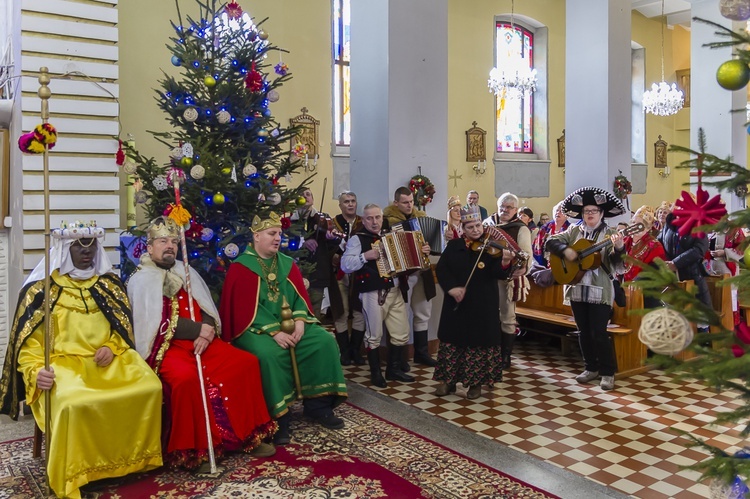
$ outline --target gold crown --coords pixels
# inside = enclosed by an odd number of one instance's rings
[[[448,200],[448,208],[450,209],[456,206],[461,206],[461,202],[459,197],[454,195],[455,196],[451,196]]]
[[[251,227],[251,230],[254,234],[270,228],[282,228],[281,219],[277,213],[271,212],[266,219],[261,219],[258,215],[254,216]]]
[[[52,237],[56,239],[83,239],[94,238],[104,236],[105,232],[104,228],[98,227],[95,220],[91,220],[87,222],[76,221],[71,223],[69,223],[62,221],[60,228],[53,229],[51,232]]]
[[[180,234],[180,230],[179,227],[174,220],[166,216],[161,216],[152,220],[147,230],[148,240],[149,243],[156,239],[165,237],[172,238],[178,238]]]

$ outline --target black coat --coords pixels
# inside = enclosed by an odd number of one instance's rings
[[[466,240],[462,237],[449,241],[439,260],[436,270],[438,281],[445,294],[438,331],[440,341],[463,347],[490,346],[500,345],[502,335],[500,326],[498,280],[507,278],[510,274],[510,269],[503,269],[501,259],[483,253],[466,291],[464,298],[456,311],[456,301],[447,293],[450,289],[464,286],[470,274],[479,253],[466,248]]]
[[[708,250],[709,244],[706,235],[689,234],[684,236],[679,236],[677,227],[673,224],[674,214],[668,214],[665,226],[658,236],[658,240],[662,243],[666,254],[666,260],[671,260],[677,268],[681,280],[687,280],[702,281],[706,273],[702,263],[704,256]]]

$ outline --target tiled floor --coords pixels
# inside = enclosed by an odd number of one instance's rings
[[[526,341],[517,342],[513,365],[502,383],[490,390],[484,386],[482,397],[473,401],[465,398],[465,388],[459,386],[457,394],[439,398],[432,395],[436,384],[432,379],[432,369],[416,366],[411,369],[417,379],[413,384],[390,382],[388,388],[375,390],[501,443],[638,498],[651,499],[671,498],[694,499],[709,497],[708,485],[696,482],[700,474],[679,467],[702,460],[707,454],[701,450],[686,448],[687,439],[676,434],[672,429],[689,431],[730,452],[738,450],[744,444],[739,435],[741,427],[710,426],[713,411],[732,406],[734,395],[717,394],[696,383],[675,381],[661,372],[654,371],[617,381],[614,391],[604,393],[597,384],[579,385],[572,379],[580,370],[581,363],[578,351],[569,357],[562,357],[554,347]],[[366,366],[344,368],[349,380],[369,386],[369,371]]]

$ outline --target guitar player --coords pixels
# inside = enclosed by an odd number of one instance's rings
[[[570,262],[578,260],[578,252],[570,246],[580,239],[587,239],[593,244],[603,242],[608,238],[613,242],[601,251],[601,266],[586,271],[578,283],[566,287],[565,298],[569,300],[576,324],[580,332],[579,341],[586,369],[574,379],[579,383],[588,383],[601,377],[600,388],[611,391],[614,387],[614,376],[617,368],[613,342],[607,327],[611,314],[614,296],[611,274],[624,273],[623,257],[625,250],[622,235],[614,228],[607,226],[605,219],[623,214],[625,209],[620,200],[611,193],[596,187],[584,187],[577,189],[563,200],[563,210],[568,217],[582,220],[565,232],[548,237],[545,250]]]

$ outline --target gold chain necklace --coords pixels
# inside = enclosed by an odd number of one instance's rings
[[[267,295],[269,301],[276,302],[279,296],[279,284],[277,280],[278,255],[274,255],[270,268],[269,268],[258,254],[257,259],[266,279],[269,290]]]

